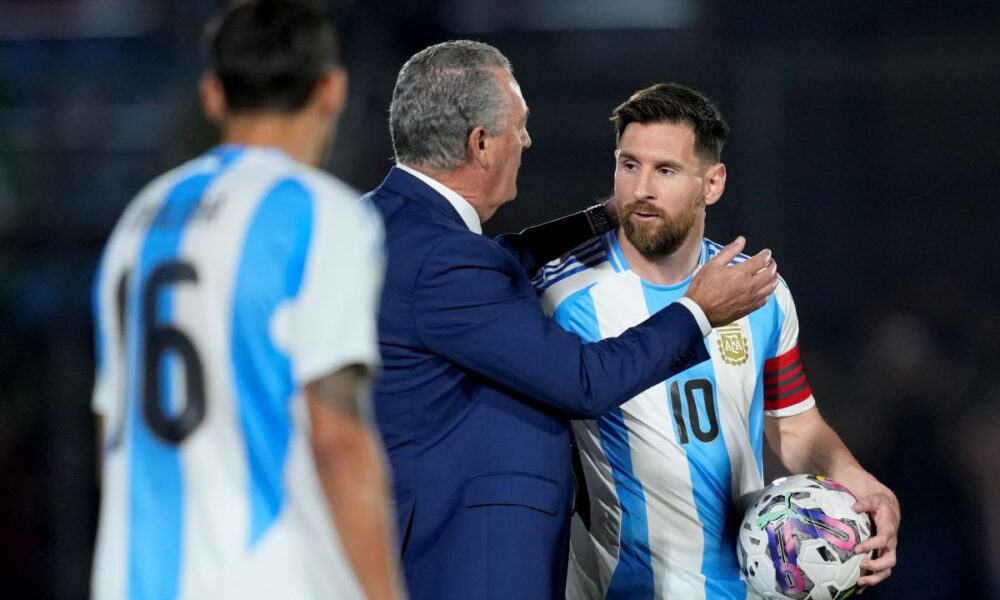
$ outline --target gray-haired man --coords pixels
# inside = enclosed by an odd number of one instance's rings
[[[526,129],[528,110],[507,59],[492,46],[459,40],[429,47],[408,60],[398,76],[389,119],[398,163],[369,198],[385,218],[389,260],[379,322],[383,370],[375,389],[375,413],[392,464],[403,563],[412,599],[491,598],[557,598],[564,593],[569,508],[572,490],[568,418],[606,413],[640,391],[706,358],[703,336],[714,325],[726,324],[761,305],[778,282],[769,251],[729,268],[743,241],[730,245],[703,268],[685,297],[619,337],[588,345],[544,316],[527,273],[545,253],[516,250],[481,235],[481,224],[514,197],[521,152],[532,143]],[[591,235],[587,226],[575,233],[559,229],[565,251]],[[603,255],[597,247],[583,262]]]

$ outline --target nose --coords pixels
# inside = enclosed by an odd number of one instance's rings
[[[530,135],[526,127],[521,130],[520,136],[522,147],[526,149],[531,146],[532,142]]]
[[[644,169],[636,176],[635,185],[633,189],[633,196],[638,200],[651,199],[649,180],[651,173]]]

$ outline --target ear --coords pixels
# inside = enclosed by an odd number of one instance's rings
[[[202,77],[199,84],[199,90],[202,108],[204,113],[208,120],[217,125],[221,126],[227,114],[228,109],[224,91],[220,79],[213,73],[205,73]]]
[[[703,188],[704,194],[704,200],[706,205],[711,205],[717,202],[724,192],[726,181],[726,166],[722,163],[718,163],[708,168],[704,178],[704,184]]]
[[[348,82],[348,76],[346,70],[338,66],[330,69],[323,75],[317,84],[316,92],[319,109],[326,115],[336,118],[343,110],[347,100]]]
[[[481,125],[474,128],[470,133],[467,140],[467,149],[468,155],[473,163],[478,165],[483,169],[487,169],[490,163],[488,154],[489,144],[489,137],[484,126]]]

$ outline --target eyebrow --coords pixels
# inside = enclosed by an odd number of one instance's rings
[[[654,168],[660,168],[665,167],[680,170],[684,167],[682,164],[673,160],[665,160],[661,161],[654,162]],[[619,161],[623,159],[637,162],[641,162],[637,157],[627,152],[619,150]]]

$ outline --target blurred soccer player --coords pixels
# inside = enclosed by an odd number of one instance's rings
[[[97,599],[240,598],[394,598],[397,578],[391,557],[387,494],[380,447],[363,421],[367,373],[378,361],[374,315],[383,272],[381,225],[348,186],[311,166],[319,162],[345,98],[346,74],[336,63],[334,30],[320,13],[295,0],[252,0],[224,8],[206,28],[208,70],[201,88],[205,113],[222,127],[224,144],[152,181],[129,205],[106,246],[95,287],[98,365],[93,407],[102,419],[103,494],[92,587]]]
[[[735,541],[742,514],[741,499],[762,487],[762,441],[763,435],[789,471],[826,474],[852,490],[861,498],[855,509],[873,513],[879,534],[858,546],[857,552],[879,549],[883,556],[863,563],[861,568],[875,572],[862,578],[861,584],[875,584],[887,577],[894,562],[900,508],[894,494],[863,469],[818,412],[799,357],[797,316],[789,290],[783,280],[763,307],[734,322],[714,328],[705,341],[712,358],[650,388],[612,412],[595,420],[573,422],[583,473],[581,502],[573,519],[567,598],[624,598],[745,599],[747,592],[738,570]],[[535,280],[546,309],[561,325],[591,341],[616,336],[660,310],[686,292],[694,275],[721,247],[704,238],[706,206],[717,202],[725,189],[726,167],[719,161],[727,129],[719,110],[700,94],[677,84],[659,84],[638,92],[613,112],[617,135],[614,200],[621,216],[619,228],[595,238],[545,267]]]

